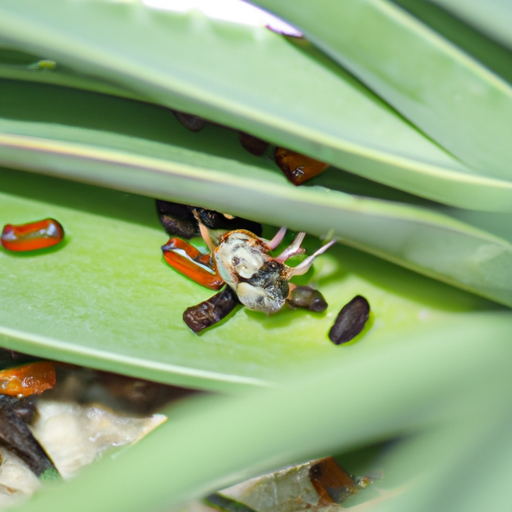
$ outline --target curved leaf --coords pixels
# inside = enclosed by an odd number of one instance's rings
[[[484,174],[510,179],[509,163],[512,158],[512,146],[507,142],[512,136],[512,128],[509,121],[512,116],[512,85],[491,72],[477,61],[443,38],[393,2],[386,0],[348,0],[341,3],[335,0],[323,0],[316,5],[312,16],[309,2],[305,0],[291,4],[283,1],[258,0],[254,3],[267,8],[296,26],[316,44],[352,72],[428,135],[471,167]]]
[[[510,182],[490,178],[465,166],[431,141],[341,68],[305,41],[286,39],[263,28],[245,27],[209,20],[198,15],[179,15],[156,11],[140,4],[54,0],[39,7],[26,0],[0,5],[0,26],[3,38],[18,48],[46,54],[51,58],[83,74],[89,73],[133,91],[149,100],[242,130],[369,178],[451,205],[486,210],[510,210]],[[94,33],[89,32],[87,19],[95,26]]]
[[[0,77],[4,79],[19,80],[76,88],[85,90],[135,99],[144,99],[132,92],[112,84],[76,71],[70,68],[45,59],[40,55],[36,55],[18,50],[0,39]]]
[[[19,82],[5,82],[4,120],[0,118],[0,160],[9,165],[82,181],[191,204],[199,204],[272,224],[280,224],[321,236],[332,233],[348,244],[506,304],[512,304],[512,275],[507,270],[512,253],[512,245],[506,241],[427,209],[361,197],[356,198],[338,191],[315,186],[297,188],[289,184],[270,159],[254,157],[243,150],[233,132],[222,128],[210,126],[199,135],[185,130],[168,110],[141,103],[73,90]],[[316,181],[343,190],[344,175],[332,169],[331,174]],[[23,91],[25,111],[17,110],[15,98]],[[58,109],[60,100],[70,106],[65,110]],[[108,120],[96,113],[109,111]],[[504,187],[504,202],[508,192]]]
[[[385,339],[368,351],[362,346],[356,347],[341,361],[317,361],[304,368],[296,368],[293,380],[276,390],[263,390],[232,399],[209,397],[189,402],[169,410],[169,421],[129,451],[114,460],[104,460],[65,486],[44,490],[19,511],[28,512],[50,507],[56,512],[63,512],[73,506],[76,512],[118,510],[131,511],[163,509],[271,468],[321,454],[350,449],[360,444],[406,433],[413,438],[382,461],[386,476],[381,485],[394,490],[395,500],[389,502],[392,510],[406,511],[419,508],[410,500],[421,495],[432,501],[432,474],[449,491],[454,485],[445,469],[453,469],[453,462],[482,440],[483,434],[500,428],[510,409],[500,412],[502,400],[506,401],[511,381],[509,363],[512,347],[508,340],[512,319],[508,314],[465,315],[421,330],[410,330]],[[465,482],[464,488],[473,491],[476,487]],[[407,489],[406,503],[399,495]],[[382,510],[378,501],[375,510]],[[474,386],[477,375],[479,386]]]
[[[430,0],[452,12],[462,19],[493,38],[497,39],[512,49],[512,37],[510,31],[510,21],[512,18],[512,6],[508,2],[501,0],[486,0],[485,3],[479,0]]]
[[[374,337],[412,323],[420,325],[464,311],[497,307],[484,300],[430,280],[355,250],[338,246],[321,257],[315,265],[313,281],[321,290],[330,306],[326,314],[286,310],[270,317],[240,308],[220,325],[198,336],[192,333],[182,321],[182,313],[187,307],[206,299],[212,293],[173,271],[162,260],[160,248],[168,238],[158,223],[153,199],[27,173],[0,170],[0,221],[19,224],[48,217],[59,219],[66,231],[66,243],[40,253],[15,254],[1,251],[0,281],[3,292],[0,299],[0,338],[2,346],[46,357],[166,382],[210,389],[235,389],[244,385],[269,385],[286,369],[300,362],[327,355],[343,358],[343,353],[328,340],[327,334],[340,308],[357,294],[363,294],[371,304],[375,322],[365,336],[365,343],[370,343]],[[350,213],[352,203],[358,211],[360,206],[356,200],[347,200],[345,213]],[[398,229],[393,220],[388,219],[389,230]],[[103,173],[110,167],[102,164]]]

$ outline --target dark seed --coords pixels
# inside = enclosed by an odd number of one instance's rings
[[[189,239],[200,234],[197,222],[192,212],[191,208],[187,205],[160,200],[156,199],[157,214],[161,224],[169,235]]]
[[[19,366],[41,360],[39,358],[21,353],[14,351],[2,348],[0,348],[0,371],[13,366]]]
[[[0,395],[0,439],[9,444],[26,463],[35,474],[39,476],[49,469],[55,469],[55,467],[31,432],[27,425],[22,421],[16,411],[16,406],[17,398],[4,395]]]
[[[195,207],[194,209],[196,210],[203,224],[208,228],[214,230],[218,229],[230,231],[238,229],[245,229],[253,233],[258,236],[261,236],[262,232],[262,227],[260,223],[239,217],[228,218],[221,213],[213,210],[208,210],[203,208]]]
[[[332,342],[337,345],[350,341],[362,331],[369,316],[370,308],[368,301],[363,297],[358,295],[354,298],[342,308],[334,324],[330,330],[329,337]]]
[[[239,131],[239,139],[242,146],[250,153],[256,156],[260,156],[266,151],[269,146],[269,143],[251,135],[241,131]]]
[[[36,414],[36,404],[37,398],[34,394],[29,396],[18,399],[14,406],[12,410],[19,419],[26,423],[30,423],[34,418]]]
[[[206,125],[206,120],[198,116],[193,115],[174,110],[171,110],[177,118],[182,124],[186,128],[194,132],[198,132]]]
[[[184,204],[177,203],[156,199],[156,206],[158,217],[165,230],[169,235],[189,239],[196,236],[200,236],[200,232],[196,218],[194,216],[193,211],[195,210],[206,227],[213,230],[219,229],[229,231],[239,229],[245,229],[260,237],[262,233],[262,227],[260,223],[237,217],[229,219],[221,213],[216,211]]]
[[[183,320],[191,330],[197,333],[215,324],[221,320],[231,312],[239,302],[235,292],[227,285],[223,290],[214,295],[207,300],[191,307],[187,308],[183,314]]]
[[[319,291],[307,286],[296,286],[292,291],[288,300],[289,304],[293,307],[307,309],[311,311],[320,312],[324,311],[328,306],[323,296]]]

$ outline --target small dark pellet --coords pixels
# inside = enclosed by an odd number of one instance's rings
[[[307,286],[296,286],[292,291],[288,300],[289,304],[293,307],[307,309],[316,312],[322,312],[329,306],[319,291]]]
[[[173,110],[173,112],[176,117],[182,124],[186,128],[191,131],[196,132],[202,130],[206,123],[206,120],[198,116],[181,112],[179,111]]]
[[[187,308],[183,314],[183,320],[191,330],[197,333],[217,323],[230,313],[236,306],[239,302],[235,292],[227,285],[223,290],[214,295],[207,300],[191,307]]]
[[[244,149],[255,156],[259,156],[263,155],[269,146],[269,143],[251,135],[241,131],[239,131],[239,138],[240,142]]]
[[[360,333],[363,329],[369,317],[370,307],[368,301],[363,297],[358,295],[354,298],[342,308],[334,324],[329,332],[329,338],[334,344],[339,345],[348,342]]]

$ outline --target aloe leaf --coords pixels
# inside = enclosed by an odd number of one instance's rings
[[[307,42],[288,40],[263,28],[250,28],[208,20],[198,15],[179,15],[157,11],[141,5],[99,2],[78,3],[67,0],[53,0],[43,8],[24,0],[0,6],[0,25],[3,39],[22,50],[42,53],[81,74],[91,74],[130,90],[150,101],[195,114],[247,132],[380,182],[455,206],[488,210],[510,210],[511,200],[502,198],[511,188],[510,182],[489,177],[464,165],[418,131],[360,83]],[[95,25],[94,35],[89,31],[86,19]]]
[[[441,7],[429,1],[415,0],[393,0],[433,29],[440,35],[452,43],[474,59],[505,79],[508,83],[512,83],[512,51],[468,25]]]
[[[89,510],[158,510],[216,489],[273,467],[342,449],[347,450],[362,443],[406,433],[412,437],[412,441],[395,451],[385,465],[385,471],[390,468],[388,485],[400,492],[400,488],[418,488],[432,496],[432,488],[425,484],[425,463],[432,463],[429,475],[452,466],[452,457],[439,457],[452,445],[454,458],[461,455],[471,441],[476,441],[502,421],[504,414],[499,413],[501,400],[506,399],[510,382],[509,363],[512,347],[508,341],[512,319],[509,313],[466,315],[443,322],[424,330],[408,330],[384,339],[369,352],[362,346],[355,347],[342,361],[314,361],[291,381],[287,381],[277,390],[262,390],[235,398],[208,397],[188,402],[169,410],[169,421],[144,440],[116,460],[104,460],[64,487],[44,490],[19,510],[27,512],[50,506],[56,512],[67,510],[72,502],[77,512]],[[397,459],[407,463],[399,468]],[[473,386],[477,375],[479,386]],[[411,510],[403,507],[395,510]]]
[[[174,145],[180,145],[192,150],[215,154],[261,167],[277,173],[277,167],[267,159],[257,159],[244,152],[231,132],[210,125],[204,134],[191,134],[178,124],[168,109],[150,104],[49,85],[26,83],[16,80],[5,80],[1,82],[3,99],[0,103],[0,116],[6,120],[24,121],[23,126],[10,123],[2,124],[2,131],[5,135],[14,134],[48,138],[58,140],[74,140],[102,146],[115,146],[117,142],[111,142],[105,131],[136,136],[140,139],[148,139]],[[473,209],[510,210],[512,206],[512,183],[476,176],[472,177],[443,172],[434,174],[423,185],[424,195],[437,197],[440,201],[450,203],[452,198],[461,198],[461,203],[471,205]],[[345,182],[355,180],[349,174],[332,169],[312,182],[331,188],[343,188]],[[96,138],[80,134],[68,135],[67,125],[100,130]],[[134,152],[147,154],[142,140],[136,144],[124,143]],[[47,160],[39,160],[39,171],[52,172],[52,167]],[[388,188],[386,198],[404,200],[404,196]],[[59,166],[59,174],[64,177],[73,177],[73,171]],[[355,191],[360,194],[366,194],[372,183],[366,182],[364,188]],[[176,152],[166,151],[165,159],[177,159]],[[115,186],[116,175],[112,175],[108,186]],[[15,160],[4,157],[4,163],[14,165]],[[93,183],[96,178],[91,173],[86,180]],[[374,186],[382,195],[383,187]],[[409,196],[406,201],[419,201]],[[9,147],[10,142],[4,141],[2,145]],[[63,101],[67,106],[65,110],[61,108]],[[159,152],[152,147],[151,152]],[[101,185],[106,180],[98,180]],[[108,110],[109,116],[103,115]]]
[[[28,53],[12,48],[0,39],[0,77],[4,79],[19,80],[70,87],[107,94],[135,99],[143,99],[134,93],[122,88],[101,80],[76,71],[53,61],[49,61],[42,56]]]
[[[395,511],[404,512],[411,509],[426,512],[441,503],[446,504],[454,512],[478,511],[483,506],[490,507],[494,510],[507,509],[510,504],[510,498],[503,490],[503,486],[510,476],[510,461],[505,454],[512,442],[510,434],[510,412],[505,406],[499,410],[493,411],[492,416],[486,420],[475,418],[471,425],[456,424],[448,431],[426,436],[422,446],[404,450],[396,466],[402,464],[402,469],[406,464],[405,457],[416,457],[426,463],[423,467],[423,478],[428,473],[421,486],[409,489],[394,503],[389,502],[380,512]],[[476,478],[485,486],[485,493],[480,486],[473,486],[469,483]],[[435,496],[432,495],[432,489],[436,489]],[[446,453],[450,453],[450,457],[446,458]]]
[[[334,0],[325,0],[312,7],[306,0],[291,4],[281,1],[257,0],[257,4],[270,10],[296,26],[312,41],[352,72],[428,135],[471,167],[482,173],[510,179],[509,163],[512,157],[512,147],[507,142],[512,137],[512,129],[509,120],[512,116],[512,86],[397,5],[387,0],[351,0],[340,3]]]
[[[312,281],[321,290],[330,306],[326,314],[287,310],[270,317],[240,308],[218,326],[199,336],[192,333],[181,320],[183,311],[213,294],[176,273],[163,262],[160,248],[168,239],[157,220],[153,199],[53,178],[5,170],[0,170],[1,184],[0,219],[5,223],[20,224],[48,217],[56,218],[65,227],[66,244],[39,254],[16,255],[2,250],[1,281],[0,333],[2,346],[42,356],[171,383],[211,389],[236,389],[242,386],[269,385],[283,370],[300,362],[326,354],[341,358],[344,354],[328,341],[327,333],[341,307],[357,294],[364,295],[370,302],[374,317],[373,327],[362,335],[369,343],[374,335],[414,323],[422,324],[465,311],[496,308],[492,303],[425,278],[353,249],[337,246],[317,260]],[[383,216],[387,203],[373,205],[372,200],[358,200],[341,194],[342,202],[327,211],[329,216],[351,217],[350,229],[362,233],[371,225],[387,242],[409,222],[412,231],[421,233],[422,224]],[[327,217],[325,206],[315,213],[315,203],[299,222],[306,224],[306,216]],[[247,194],[241,202],[262,204],[266,196]],[[433,243],[440,233],[434,232],[429,243],[418,238],[419,248]],[[242,191],[224,183],[223,187],[237,197]],[[465,235],[469,243],[475,242],[469,230]],[[486,246],[496,242],[484,234]],[[110,169],[103,160],[101,167],[103,173]],[[278,208],[267,215],[281,215]],[[280,205],[287,204],[283,195]]]
[[[298,188],[290,185],[271,160],[250,156],[239,145],[236,135],[225,129],[211,126],[201,134],[194,134],[184,129],[169,111],[141,103],[95,95],[76,90],[16,82],[6,82],[4,114],[6,118],[0,120],[0,160],[9,165],[138,193],[210,207],[273,224],[280,224],[321,236],[331,232],[347,243],[429,275],[510,305],[512,285],[494,265],[507,266],[512,246],[503,240],[426,209],[371,199],[355,198],[341,192],[314,186]],[[25,91],[25,117],[13,106],[18,91]],[[343,176],[335,174],[331,186],[343,189]],[[111,113],[109,119],[97,118],[96,111]],[[59,99],[70,105],[65,112],[58,108]],[[503,201],[512,204],[505,196],[509,190],[503,188]],[[474,193],[482,194],[482,188],[473,188]],[[454,250],[445,251],[448,243]]]
[[[450,11],[471,25],[485,33],[489,36],[498,40],[512,49],[512,37],[510,31],[510,21],[512,18],[512,6],[508,2],[501,0],[488,0],[484,2],[477,0],[430,0]]]

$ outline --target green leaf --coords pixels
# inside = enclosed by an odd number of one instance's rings
[[[182,321],[182,311],[214,294],[178,274],[163,262],[160,248],[169,238],[158,223],[153,201],[148,198],[22,172],[0,170],[0,219],[5,223],[20,224],[48,217],[56,218],[64,227],[67,236],[64,244],[39,253],[16,254],[1,251],[0,337],[2,346],[46,357],[171,383],[211,389],[236,389],[244,385],[267,385],[276,380],[283,370],[304,361],[328,354],[342,358],[344,354],[328,340],[327,333],[342,306],[359,293],[370,301],[374,320],[364,337],[366,344],[383,333],[412,324],[422,325],[460,312],[498,307],[486,301],[420,276],[353,249],[337,246],[318,259],[312,281],[321,290],[330,306],[326,314],[287,310],[271,316],[239,309],[220,325],[199,336],[192,333]],[[364,232],[372,224],[387,241],[407,223],[391,216],[385,219],[381,206],[341,195],[342,201],[328,213],[333,217],[339,207],[341,217],[351,216],[350,230]],[[245,202],[264,202],[264,196],[246,194]],[[422,226],[409,221],[411,229],[418,233]],[[494,240],[484,235],[491,246]],[[289,187],[296,194],[301,190]]]
[[[6,79],[19,80],[77,88],[90,91],[136,99],[143,99],[132,92],[104,81],[98,78],[94,78],[52,61],[48,61],[41,56],[28,53],[11,47],[0,39],[0,77]]]
[[[442,8],[433,3],[420,0],[393,0],[428,25],[440,35],[452,43],[474,59],[505,79],[508,83],[512,83],[512,52],[505,47],[466,24]]]
[[[310,277],[331,304],[325,315],[289,310],[269,317],[239,309],[226,322],[196,337],[181,322],[181,311],[211,294],[165,266],[158,247],[167,240],[156,219],[152,200],[142,194],[198,203],[324,236],[332,228],[345,242],[510,304],[510,215],[460,210],[430,203],[332,168],[301,189],[289,185],[270,160],[253,158],[241,149],[232,131],[212,125],[199,134],[187,133],[165,108],[125,99],[131,97],[199,114],[392,185],[453,205],[492,211],[510,212],[510,182],[484,176],[457,161],[309,43],[282,38],[267,31],[208,21],[198,13],[183,16],[154,12],[140,3],[50,0],[43,5],[19,0],[0,5],[0,25],[6,46],[57,61],[57,68],[30,75],[15,62],[0,64],[0,164],[54,175],[50,177],[0,169],[0,220],[17,224],[54,215],[68,232],[64,244],[37,254],[15,255],[0,250],[0,344],[46,356],[167,382],[243,394],[239,396],[204,396],[168,409],[169,422],[134,448],[90,468],[68,485],[50,485],[20,510],[85,511],[169,510],[183,500],[202,497],[224,486],[284,464],[354,449],[361,445],[400,438],[382,452],[382,497],[366,505],[380,511],[446,510],[508,510],[509,461],[511,314],[493,303],[413,273],[352,248],[337,246],[319,258]],[[334,347],[326,336],[339,308],[357,294],[366,296],[373,312],[363,333],[348,346]],[[497,117],[485,140],[507,112],[490,104],[478,119],[472,107],[461,117],[464,133],[485,132],[485,119]],[[413,41],[439,41],[437,35],[407,14],[405,27],[421,27]],[[325,2],[306,5],[307,22],[318,27]],[[415,47],[397,49],[406,64]],[[433,87],[441,103],[448,99],[437,81]],[[372,6],[387,5],[393,13],[402,8],[375,0]],[[461,149],[478,152],[472,138]],[[388,41],[404,42],[398,30]],[[79,89],[112,94],[123,98],[108,97]],[[350,190],[374,197],[348,196]],[[320,243],[309,239],[309,251]],[[445,140],[457,139],[452,129]],[[450,55],[460,64],[458,50]],[[59,180],[58,176],[90,184]]]
[[[14,166],[118,189],[191,204],[198,204],[272,224],[279,224],[320,236],[335,235],[346,243],[428,275],[506,304],[512,305],[512,276],[507,269],[511,268],[512,242],[502,232],[495,236],[426,208],[348,195],[342,192],[346,174],[333,169],[306,187],[293,187],[270,159],[251,156],[240,146],[236,134],[224,128],[211,126],[198,134],[187,131],[167,109],[128,100],[46,85],[5,81],[4,119],[0,119],[0,160]],[[388,188],[374,187],[373,192],[387,199],[395,197]],[[24,110],[17,109],[16,94],[24,95]],[[58,107],[61,100],[70,106],[64,111]],[[96,113],[109,111],[108,120]],[[410,196],[404,200],[416,201]]]
[[[283,1],[257,0],[256,4],[263,6],[296,26],[313,42],[352,72],[373,90],[433,139],[478,172],[510,180],[509,162],[512,158],[512,146],[507,142],[512,136],[512,128],[509,121],[512,116],[512,86],[404,10],[390,0],[348,0],[341,3],[335,0],[321,0],[316,6],[315,15],[311,16],[308,0],[291,3]]]
[[[494,431],[508,412],[498,412],[509,393],[511,345],[509,339],[512,317],[508,314],[464,315],[422,330],[412,329],[383,338],[370,351],[363,345],[355,346],[342,361],[314,361],[305,368],[295,368],[294,377],[277,390],[261,390],[237,398],[209,397],[190,401],[169,410],[170,419],[150,436],[115,460],[104,460],[67,485],[44,490],[19,510],[25,512],[51,507],[55,512],[67,511],[72,504],[76,512],[95,510],[159,510],[281,465],[332,452],[350,449],[365,442],[406,434],[411,438],[382,461],[385,477],[381,485],[394,491],[389,504],[399,511],[411,510],[411,499],[423,495],[433,500],[432,487],[426,485],[436,473],[448,491],[453,485],[444,469],[471,447],[468,443],[481,441],[483,434]],[[405,488],[406,508],[400,496]]]
[[[454,206],[495,211],[510,211],[511,182],[486,176],[487,169],[472,170],[432,142],[354,78],[307,42],[284,38],[261,27],[245,27],[209,20],[197,14],[181,15],[158,11],[139,4],[53,0],[42,7],[26,0],[0,5],[0,25],[2,36],[12,47],[44,54],[61,64],[82,75],[89,74],[136,92],[137,96],[242,130],[377,181]]]
[[[431,0],[433,1],[483,32],[512,48],[512,37],[509,29],[512,16],[512,6],[508,2],[500,0],[487,0],[484,2],[477,0]]]

